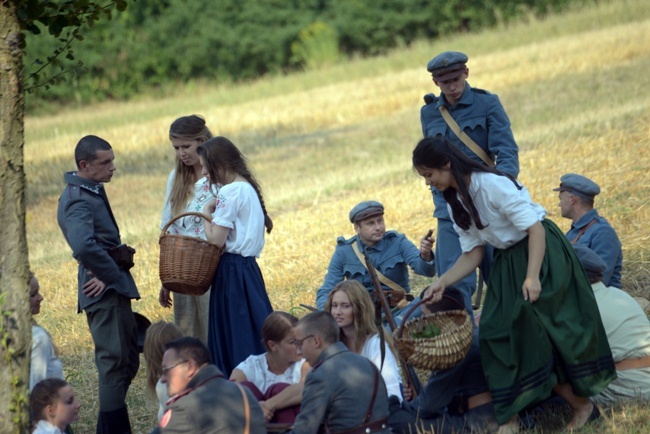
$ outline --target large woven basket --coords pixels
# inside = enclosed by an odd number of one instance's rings
[[[169,221],[162,230],[160,238],[160,252],[159,273],[162,284],[166,289],[178,293],[192,295],[202,295],[209,289],[224,249],[199,238],[181,235],[168,234],[167,231],[174,221],[187,216],[194,215],[210,221],[209,217],[201,213],[193,212],[181,213]]]
[[[470,318],[463,305],[456,310],[449,310],[430,314],[407,321],[408,317],[423,301],[419,301],[407,312],[401,325],[395,333],[394,340],[400,356],[409,364],[417,368],[429,370],[440,370],[452,368],[465,357],[471,345],[473,326]],[[439,335],[429,338],[414,338],[414,334],[422,332],[427,324],[435,324],[441,331]]]

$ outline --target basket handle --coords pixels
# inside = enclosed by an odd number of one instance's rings
[[[211,218],[205,214],[197,212],[185,212],[187,213],[182,213],[176,216],[169,220],[162,230],[161,235],[161,236],[167,233],[167,231],[172,224],[177,220],[184,217],[193,215],[201,217],[208,221],[211,221]]]
[[[424,300],[421,299],[411,307],[406,313],[403,318],[399,328],[397,332],[397,338],[400,339],[402,338],[404,328],[409,316],[420,306],[424,304]],[[460,307],[465,308],[464,304],[462,304],[455,298],[450,296],[445,293],[444,292],[441,301],[436,302],[439,303],[444,299],[446,299],[455,303]]]

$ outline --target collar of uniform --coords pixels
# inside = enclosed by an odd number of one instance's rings
[[[349,351],[347,347],[341,342],[339,341],[332,344],[325,349],[321,353],[317,359],[316,363],[312,369],[316,369],[316,367],[321,365],[328,359],[334,356],[343,352]]]
[[[588,224],[593,220],[599,217],[598,213],[596,209],[592,209],[583,215],[578,221],[571,225],[572,229],[581,229]]]
[[[459,105],[469,105],[473,104],[474,94],[470,85],[466,80],[466,85],[463,94],[460,99],[457,103],[455,107]],[[446,101],[446,97],[441,93],[436,104],[436,109],[443,105],[449,108],[450,104]]]
[[[67,184],[74,185],[99,195],[102,193],[103,187],[103,183],[99,183],[79,176],[78,177],[77,172],[66,172],[64,175],[64,182]]]
[[[173,396],[167,401],[166,405],[169,405],[201,386],[208,381],[215,378],[224,377],[223,373],[214,365],[207,365],[200,369],[194,377],[189,382],[184,390]]]

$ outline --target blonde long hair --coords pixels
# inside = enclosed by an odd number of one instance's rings
[[[375,307],[371,298],[368,290],[356,280],[346,280],[336,285],[329,294],[325,306],[325,311],[331,313],[333,297],[336,292],[341,291],[347,294],[353,311],[353,320],[355,340],[355,348],[351,348],[349,343],[342,329],[340,332],[340,339],[351,350],[356,353],[360,353],[367,339],[379,333],[375,320]],[[388,331],[384,329],[384,337],[391,351],[395,354],[392,337]]]
[[[174,323],[163,321],[159,321],[150,325],[147,329],[144,345],[143,352],[146,364],[147,376],[147,386],[151,392],[155,393],[155,386],[162,374],[162,360],[164,352],[164,345],[173,340],[184,336],[182,330]]]
[[[173,217],[184,212],[194,193],[195,173],[193,168],[186,165],[176,156],[175,159],[175,176],[173,181],[169,198]],[[175,139],[188,140],[192,141],[196,140],[203,143],[213,137],[212,133],[206,125],[205,119],[198,115],[191,115],[178,118],[170,125],[169,140]]]

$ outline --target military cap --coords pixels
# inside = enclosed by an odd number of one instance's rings
[[[588,200],[593,200],[594,197],[600,193],[600,187],[594,182],[584,176],[572,173],[562,175],[560,187],[554,189],[554,191],[567,191],[573,194]]]
[[[435,80],[442,81],[448,80],[456,77],[460,75],[465,71],[468,58],[466,54],[459,52],[451,51],[447,51],[439,54],[430,61],[427,66],[427,69],[432,75]]]
[[[351,210],[349,214],[349,218],[352,223],[356,223],[362,220],[378,215],[384,215],[384,209],[383,205],[379,202],[370,200],[362,202],[354,206]]]
[[[597,254],[589,248],[583,245],[574,245],[573,247],[580,262],[587,273],[590,274],[602,275],[606,268],[606,264],[604,260]]]

